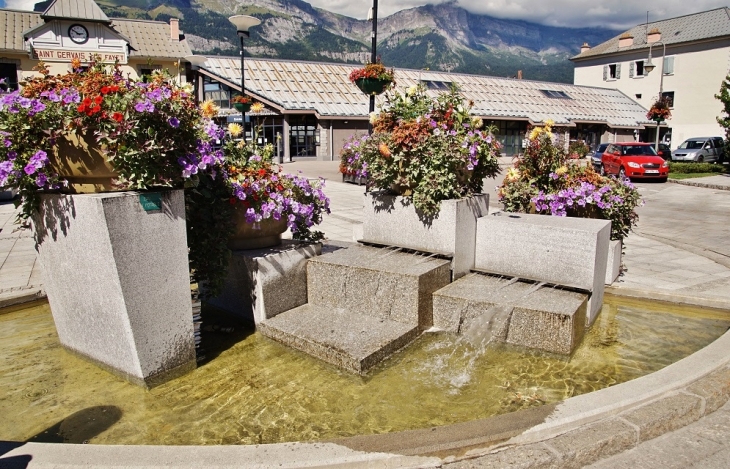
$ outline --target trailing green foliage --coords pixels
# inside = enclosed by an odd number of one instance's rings
[[[715,95],[715,98],[721,101],[723,105],[723,109],[722,113],[723,115],[716,118],[718,123],[725,129],[725,142],[724,155],[730,155],[730,74],[728,74],[721,84],[719,93]]]

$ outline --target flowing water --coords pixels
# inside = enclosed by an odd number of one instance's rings
[[[0,390],[0,440],[86,442],[100,444],[165,444],[180,445],[247,444],[313,440],[413,429],[467,421],[557,401],[643,376],[693,353],[722,335],[730,325],[730,313],[673,308],[647,303],[630,303],[608,297],[601,314],[571,359],[504,346],[481,346],[448,334],[429,333],[364,377],[354,376],[249,331],[209,333],[203,338],[209,359],[192,373],[146,392],[69,353],[60,347],[47,304],[0,315]],[[203,312],[207,324],[226,321],[212,312]]]

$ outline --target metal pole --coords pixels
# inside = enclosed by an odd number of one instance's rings
[[[661,41],[657,41],[662,43],[663,48],[662,63],[660,77],[659,95],[658,98],[660,100],[662,99],[663,87],[664,65],[666,52],[666,45]],[[658,120],[657,123],[655,149],[658,154],[659,151],[660,129],[660,125],[661,121]],[[650,55],[651,53],[651,49],[651,48],[654,45],[650,46]]]
[[[241,95],[245,97],[244,80],[244,35],[239,32],[240,37],[240,41],[241,69]],[[244,131],[242,136],[244,143],[246,139],[246,128],[245,115],[245,111],[242,111],[242,124]]]
[[[371,38],[372,39],[371,46],[371,63],[376,63],[377,59],[376,47],[377,43],[377,14],[378,0],[373,0],[373,19],[372,17],[373,24]],[[369,113],[373,113],[375,110],[375,95],[371,94],[369,104]],[[369,134],[372,134],[372,124],[368,123],[368,128]]]

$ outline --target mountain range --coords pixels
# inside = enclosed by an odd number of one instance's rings
[[[617,35],[619,31],[597,28],[567,28],[546,26],[518,20],[508,20],[470,13],[452,2],[435,5],[427,5],[400,11],[384,18],[377,18],[377,54],[387,67],[439,70],[505,77],[516,76],[519,69],[525,79],[573,83],[573,66],[568,58],[578,53],[583,42],[595,45]],[[157,0],[97,0],[109,17],[123,17],[167,21],[172,17],[181,18],[181,28],[195,53],[211,55],[238,55],[239,44],[235,29],[227,17],[237,14],[253,15],[262,20],[262,24],[251,29],[251,37],[245,41],[246,56],[364,64],[370,57],[372,23],[337,14],[315,7],[301,0],[170,0],[162,3]],[[370,5],[364,4],[365,13]]]

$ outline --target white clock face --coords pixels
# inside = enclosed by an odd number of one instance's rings
[[[88,30],[82,25],[77,24],[70,26],[69,31],[68,31],[70,39],[74,42],[78,44],[86,43],[89,37]]]

